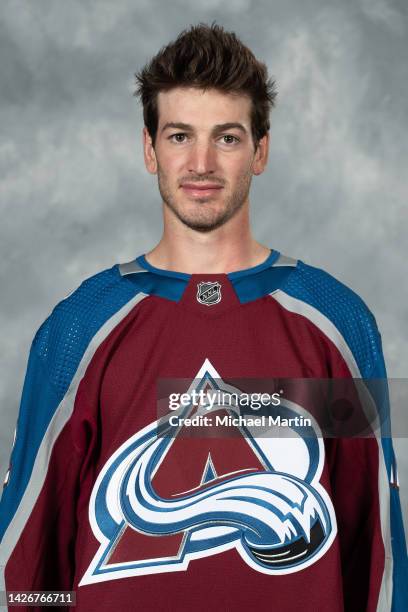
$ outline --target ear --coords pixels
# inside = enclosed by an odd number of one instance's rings
[[[260,175],[264,170],[267,164],[269,151],[269,132],[267,132],[259,141],[255,154],[253,165],[253,175]]]
[[[146,168],[150,174],[157,174],[157,164],[156,155],[152,141],[152,139],[146,127],[143,127],[143,137],[144,159]]]

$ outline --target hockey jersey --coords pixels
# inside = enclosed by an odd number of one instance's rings
[[[371,436],[323,437],[316,422],[306,430],[293,425],[293,437],[256,436],[240,422],[228,421],[229,436],[202,426],[199,434],[186,435],[188,419],[237,415],[222,405],[200,410],[190,400],[173,412],[163,404],[163,389],[178,391],[173,397],[192,396],[192,392],[238,389],[237,381],[275,380],[294,379],[382,379],[386,377],[379,332],[373,314],[355,293],[326,272],[273,250],[261,265],[228,274],[186,274],[154,268],[143,255],[128,263],[115,265],[92,276],[58,304],[37,331],[31,346],[9,469],[0,503],[0,589],[11,591],[76,591],[76,611],[127,610],[264,610],[280,612],[401,611],[408,610],[407,559],[392,439],[378,430]],[[286,418],[309,414],[307,404],[287,400],[280,406]],[[379,411],[388,411],[388,394],[380,398]],[[169,435],[170,414],[176,423]]]

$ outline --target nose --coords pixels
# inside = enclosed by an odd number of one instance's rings
[[[205,174],[210,174],[214,172],[216,168],[215,152],[214,148],[210,142],[197,142],[192,146],[188,163],[188,171],[198,175]]]

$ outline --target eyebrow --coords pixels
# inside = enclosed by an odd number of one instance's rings
[[[212,133],[217,133],[231,129],[237,129],[241,131],[245,134],[247,134],[247,130],[241,123],[235,122],[227,122],[229,123],[217,124],[213,127]],[[181,122],[166,122],[160,131],[162,132],[170,128],[179,129],[187,131],[195,131],[192,125]]]

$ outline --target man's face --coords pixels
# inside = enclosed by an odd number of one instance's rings
[[[158,128],[154,149],[146,128],[144,129],[146,166],[150,173],[157,173],[160,193],[164,202],[185,225],[197,231],[209,231],[224,224],[243,206],[248,204],[248,194],[253,174],[260,174],[266,165],[268,136],[264,137],[255,151],[251,131],[251,100],[245,95],[225,94],[213,89],[205,91],[199,89],[178,87],[158,94]]]

